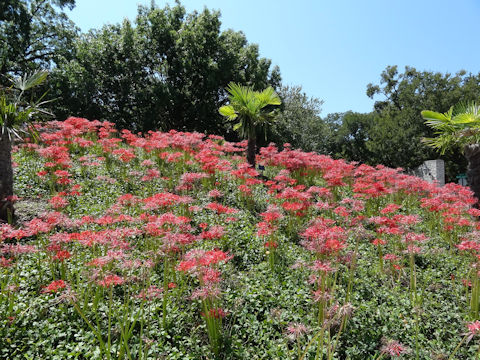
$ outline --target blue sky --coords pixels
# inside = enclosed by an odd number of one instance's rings
[[[480,72],[480,48],[479,44],[480,0],[306,0],[240,0],[183,0],[183,4],[189,12],[207,8],[221,11],[222,29],[231,28],[245,33],[249,42],[258,44],[261,56],[269,58],[280,67],[284,85],[302,85],[306,94],[324,100],[322,115],[350,110],[361,112],[372,111],[373,101],[365,95],[367,83],[378,83],[382,72],[387,65],[398,65],[401,71],[408,65],[423,70],[455,73],[462,69],[474,73]],[[120,22],[125,18],[135,19],[138,4],[150,5],[150,0],[77,0],[76,8],[68,14],[83,31]],[[167,4],[174,5],[173,1],[158,1],[157,5],[163,7]]]

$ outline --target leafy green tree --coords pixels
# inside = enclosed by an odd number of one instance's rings
[[[226,102],[227,97],[224,89],[232,80],[261,90],[270,85],[277,86],[280,81],[279,68],[271,68],[271,61],[259,57],[258,47],[248,43],[244,34],[230,30],[221,31],[220,13],[206,9],[199,13],[186,14],[185,7],[178,5],[162,9],[153,4],[148,7],[140,6],[134,25],[127,21],[117,25],[110,25],[81,36],[75,41],[75,59],[61,61],[51,76],[51,96],[61,98],[57,104],[56,116],[62,118],[73,115],[114,122],[120,127],[139,131],[176,129],[186,131],[193,130],[224,134],[230,129],[222,127],[222,119],[217,109]]]
[[[323,101],[313,97],[310,97],[303,91],[301,86],[281,86],[277,92],[282,102],[279,112],[269,134],[269,138],[276,143],[290,143],[293,148],[298,148],[307,151],[316,151],[322,153],[327,152],[329,138],[332,134],[331,129],[320,116]]]
[[[369,140],[370,132],[374,117],[373,113],[358,113],[350,111],[343,113],[329,114],[324,120],[326,124],[330,127],[332,134],[328,143],[328,153],[334,157],[354,161],[371,164],[377,164],[378,160],[373,152],[369,148]]]
[[[234,126],[234,130],[237,130],[242,138],[248,138],[247,157],[247,162],[255,169],[255,158],[257,133],[266,130],[273,120],[276,112],[270,108],[272,106],[281,104],[281,100],[272,87],[267,88],[261,92],[255,91],[250,87],[242,86],[234,83],[230,83],[227,89],[229,96],[229,104],[222,106],[218,111],[230,121],[238,120],[238,123]]]
[[[379,85],[368,84],[367,95],[372,98],[381,97],[374,103],[375,117],[369,133],[369,149],[377,158],[378,162],[394,167],[414,168],[424,161],[437,156],[433,150],[421,141],[422,138],[433,136],[433,130],[425,124],[420,114],[423,109],[436,109],[440,112],[446,112],[452,104],[462,101],[471,101],[480,98],[480,74],[474,75],[461,71],[455,74],[423,71],[418,71],[412,67],[406,67],[403,73],[399,72],[397,66],[389,66],[382,73]],[[453,179],[457,173],[462,171],[465,161],[463,157],[456,153],[447,153],[443,156],[446,163],[447,178]]]
[[[431,147],[443,154],[448,150],[459,148],[465,156],[468,162],[467,176],[469,185],[477,198],[480,199],[480,105],[474,101],[466,104],[461,104],[456,107],[451,107],[447,113],[443,113],[425,110],[421,113],[427,125],[432,128],[437,136],[432,138],[425,138],[424,142]]]
[[[0,5],[0,75],[18,75],[41,69],[48,69],[61,58],[71,59],[72,42],[78,30],[63,11],[65,7],[72,9],[75,5],[75,0],[1,0]],[[0,84],[7,85],[8,81],[6,76],[0,76]]]
[[[39,85],[44,82],[47,76],[47,72],[41,71],[35,73],[29,77],[25,76],[12,80],[14,86],[0,89],[0,220],[6,221],[12,219],[14,211],[12,199],[10,198],[13,194],[13,175],[11,155],[12,141],[16,138],[20,138],[22,132],[26,132],[30,123],[36,116],[40,116],[44,114],[49,114],[43,107],[47,101],[42,101],[42,97],[35,101],[25,99],[25,92]]]

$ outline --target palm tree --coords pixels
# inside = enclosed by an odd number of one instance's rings
[[[21,138],[21,134],[33,130],[28,126],[34,116],[41,114],[50,114],[40,107],[48,101],[41,101],[45,94],[38,100],[28,102],[24,100],[25,92],[36,86],[40,85],[47,77],[47,72],[43,71],[39,71],[28,77],[26,75],[12,80],[12,87],[0,89],[0,221],[9,221],[13,218],[14,210],[11,198],[13,194],[13,175],[11,155],[12,143],[15,138]]]
[[[480,105],[474,102],[464,104],[460,104],[455,107],[451,107],[449,111],[443,114],[431,111],[423,111],[421,112],[426,124],[435,130],[436,137],[423,139],[424,142],[436,149],[442,154],[447,150],[454,148],[460,148],[463,152],[468,162],[467,175],[468,183],[477,198],[480,199]]]
[[[273,120],[275,115],[275,111],[268,108],[269,106],[281,104],[281,100],[272,87],[269,87],[261,92],[255,91],[250,87],[243,86],[231,82],[227,88],[229,101],[229,105],[222,106],[218,111],[230,121],[237,120],[239,122],[232,127],[238,131],[241,137],[248,139],[247,156],[247,161],[251,166],[255,168],[256,137],[258,132],[263,129],[266,133],[266,128]]]

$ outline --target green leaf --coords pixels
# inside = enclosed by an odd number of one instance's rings
[[[234,108],[230,105],[227,105],[220,107],[219,111],[221,115],[225,116],[226,117],[230,120],[236,119],[238,115],[235,111]]]
[[[449,117],[448,117],[444,114],[432,111],[426,110],[425,110],[421,112],[422,117],[426,120],[435,121],[449,121]]]
[[[459,114],[454,117],[451,121],[456,124],[465,124],[480,123],[480,121],[479,117],[471,113],[462,113],[464,114]]]
[[[37,71],[32,74],[33,75],[27,76],[26,73],[23,77],[19,77],[13,80],[14,86],[18,89],[22,91],[25,91],[30,89],[41,84],[42,83],[46,80],[48,73],[47,71]]]

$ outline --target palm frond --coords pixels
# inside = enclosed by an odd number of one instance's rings
[[[468,125],[480,124],[480,116],[473,113],[463,113],[457,115],[453,118],[451,119],[452,123],[460,125],[461,124],[470,124]]]
[[[233,120],[237,118],[238,116],[238,115],[232,105],[226,105],[221,107],[220,106],[219,113],[222,115],[226,117],[227,117],[228,120]]]
[[[29,76],[26,73],[23,77],[21,76],[20,76],[12,80],[14,87],[22,91],[25,91],[39,85],[45,81],[48,75],[48,71],[37,71],[35,72]]]
[[[427,121],[435,121],[448,122],[451,118],[453,107],[451,107],[449,111],[450,112],[448,112],[444,114],[437,112],[426,110],[421,111],[421,114],[423,118]]]
[[[261,105],[263,105],[262,107],[269,105],[280,105],[281,101],[279,97],[275,92],[273,88],[270,86],[261,92],[257,93],[256,97]]]
[[[238,119],[238,123],[234,125],[233,129],[239,133],[241,137],[245,138],[255,136],[256,132],[263,126],[271,122],[276,113],[271,111],[266,112],[265,107],[272,105],[280,105],[281,101],[271,86],[261,92],[254,91],[251,87],[244,86],[234,83],[230,83],[226,89],[229,94],[229,104],[221,107],[218,111],[230,121]]]
[[[421,112],[422,116],[425,120],[425,124],[434,129],[437,137],[433,138],[428,138],[422,139],[423,142],[439,151],[443,154],[450,148],[457,147],[462,147],[468,144],[477,143],[480,139],[480,107],[474,102],[469,103],[458,103],[455,107],[451,107],[447,113],[442,114],[437,112],[425,110]]]

